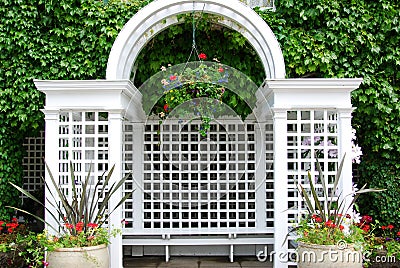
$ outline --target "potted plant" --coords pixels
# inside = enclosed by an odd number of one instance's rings
[[[12,208],[28,214],[40,221],[44,222],[48,228],[42,234],[38,234],[36,239],[44,248],[47,252],[47,257],[44,263],[45,266],[61,268],[66,267],[82,267],[89,268],[94,267],[109,268],[109,263],[108,250],[107,246],[110,242],[110,238],[120,233],[118,229],[110,230],[104,226],[112,213],[118,207],[128,198],[132,195],[133,191],[123,196],[114,208],[108,208],[108,202],[113,194],[123,185],[125,181],[130,175],[130,173],[116,183],[109,185],[110,179],[114,169],[114,165],[107,174],[103,174],[94,186],[90,184],[90,169],[84,181],[80,183],[76,180],[74,172],[73,164],[70,162],[70,172],[71,192],[69,198],[65,195],[56,182],[47,164],[46,168],[48,172],[51,183],[55,192],[51,192],[48,182],[44,180],[45,186],[49,190],[50,196],[46,197],[54,208],[49,208],[29,193],[20,187],[11,183],[16,189],[44,207],[58,224],[57,226],[53,226],[43,219],[26,211],[13,207]],[[81,195],[78,194],[78,188],[81,188]],[[102,196],[101,204],[99,205]],[[55,215],[53,211],[57,212]]]
[[[298,236],[297,240],[298,244],[297,253],[299,268],[308,267],[334,267],[359,268],[363,267],[363,247],[365,243],[362,227],[359,224],[359,218],[355,212],[349,213],[361,193],[383,191],[376,189],[366,189],[365,185],[359,190],[354,191],[350,196],[342,196],[341,192],[336,199],[335,195],[335,191],[329,191],[321,167],[316,154],[316,167],[318,174],[316,182],[313,181],[310,172],[308,172],[308,179],[310,186],[309,191],[301,184],[296,182],[298,191],[304,201],[307,211],[295,228],[292,231]],[[344,157],[338,168],[333,187],[333,189],[337,189],[344,161]],[[319,182],[322,188],[319,192],[316,186]],[[346,198],[349,203],[345,203]]]

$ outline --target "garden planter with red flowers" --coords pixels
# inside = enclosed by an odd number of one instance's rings
[[[315,169],[319,172],[316,183],[308,172],[309,189],[305,188],[302,184],[296,182],[299,193],[303,199],[309,213],[300,219],[299,222],[292,231],[297,237],[298,246],[297,251],[297,264],[299,268],[312,267],[317,268],[359,268],[363,267],[363,252],[365,245],[365,232],[357,217],[357,213],[349,210],[357,199],[361,193],[381,191],[374,189],[365,189],[365,186],[359,190],[355,191],[348,196],[349,200],[351,199],[350,206],[338,205],[334,195],[334,191],[329,191],[325,183],[324,175],[318,159],[315,164]],[[341,168],[343,164],[344,158],[343,158],[338,168],[338,172],[335,178],[334,185],[338,185],[339,180],[341,176]],[[322,185],[322,191],[316,191],[315,183]],[[324,193],[321,197],[320,193]]]
[[[130,174],[127,175],[115,184],[109,185],[110,179],[114,169],[114,165],[111,169],[108,174],[104,174],[94,185],[88,182],[91,177],[90,170],[84,180],[80,181],[75,180],[74,167],[72,161],[69,166],[71,176],[69,180],[72,185],[70,196],[66,196],[56,182],[46,163],[46,167],[55,193],[51,195],[55,200],[50,200],[49,204],[61,204],[61,206],[54,205],[54,209],[58,215],[53,214],[49,207],[44,207],[59,225],[53,226],[42,219],[30,213],[17,208],[13,208],[30,215],[46,223],[47,229],[36,236],[37,243],[43,248],[41,258],[45,255],[44,248],[47,252],[47,258],[41,261],[41,265],[57,268],[67,268],[71,267],[80,268],[90,268],[94,267],[105,268],[109,268],[109,258],[107,245],[110,243],[110,238],[121,234],[121,230],[117,229],[109,230],[106,226],[102,226],[108,219],[113,211],[127,199],[132,195],[133,191],[126,194],[118,201],[116,207],[107,207],[111,196],[122,186]],[[42,203],[17,185],[11,184],[21,192],[41,204]],[[99,199],[98,195],[102,197],[101,205],[97,206]],[[46,187],[49,187],[47,180]],[[77,194],[79,189],[81,194]],[[58,195],[58,199],[54,197]]]

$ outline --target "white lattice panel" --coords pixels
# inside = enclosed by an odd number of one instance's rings
[[[128,122],[124,122],[124,138],[123,143],[124,141],[123,150],[123,170],[124,176],[130,172],[134,169],[134,161],[133,163],[134,154],[141,154],[141,148],[135,148],[134,141],[134,129],[133,124]],[[125,220],[125,229],[132,229],[134,220],[134,215],[133,196],[129,197],[122,206],[123,213],[123,217]],[[132,191],[137,185],[134,181],[134,177],[130,176],[125,182],[123,186],[123,190],[124,194]],[[141,202],[141,200],[137,200],[137,202]],[[140,191],[140,188],[136,190]]]
[[[208,137],[202,137],[198,132],[199,124],[193,123],[185,125],[180,125],[175,123],[163,124],[161,133],[162,141],[160,147],[157,132],[159,126],[157,122],[146,125],[145,133],[144,172],[144,210],[143,220],[144,228],[222,228],[255,227],[255,133],[253,124],[212,124]]]
[[[45,150],[44,132],[41,131],[39,137],[27,137],[25,140],[23,145],[25,149],[25,155],[23,159],[23,168],[24,172],[23,183],[23,188],[31,193],[43,190],[43,186],[42,177],[44,177],[44,164],[43,162]],[[25,196],[22,198],[26,198]]]
[[[139,152],[139,148],[135,148],[134,124],[125,122],[124,131],[124,167],[127,172],[136,167],[133,160],[135,154],[142,153],[142,159],[143,179],[133,178],[124,184],[127,191],[135,187],[142,191],[141,196],[142,200],[127,200],[123,207],[123,214],[127,223],[125,230],[130,233],[129,229],[134,227],[132,223],[139,220],[141,229],[159,230],[166,229],[208,230],[230,228],[241,228],[250,229],[268,227],[273,227],[273,129],[272,122],[262,127],[266,133],[266,176],[267,185],[256,186],[255,174],[258,162],[256,158],[256,124],[248,122],[244,123],[237,120],[228,120],[212,124],[208,135],[204,138],[198,133],[199,123],[195,121],[185,124],[181,122],[168,120],[161,125],[161,132],[158,120],[150,120],[145,124],[143,137],[144,143],[143,152]],[[267,221],[265,225],[257,226],[256,215],[256,202],[266,202],[266,214]],[[267,200],[256,200],[256,187],[266,188]],[[142,202],[140,213],[133,210],[135,202]]]
[[[288,206],[290,209],[288,214],[290,223],[298,220],[298,214],[305,211],[305,205],[301,198],[297,193],[295,180],[302,184],[306,189],[310,187],[307,173],[311,171],[311,177],[316,183],[317,173],[315,163],[317,158],[321,165],[325,178],[325,182],[328,186],[329,192],[333,191],[333,184],[335,177],[338,164],[338,123],[336,111],[326,110],[306,110],[301,111],[289,111],[287,114],[287,143],[288,149],[287,153],[288,161],[288,169],[289,197]],[[319,182],[316,186],[319,193],[322,197],[322,186]]]
[[[90,178],[89,187],[94,186],[101,177],[104,172],[108,171],[108,112],[86,112],[62,111],[59,117],[59,145],[58,149],[59,155],[58,177],[60,187],[67,196],[72,192],[71,188],[69,163],[72,162],[74,168],[78,194],[81,194],[81,185],[90,170]]]
[[[266,182],[265,180],[266,200],[266,227],[274,227],[274,170],[273,162],[274,156],[274,148],[273,143],[274,145],[273,128],[273,122],[265,124],[265,158],[266,172],[265,176]]]

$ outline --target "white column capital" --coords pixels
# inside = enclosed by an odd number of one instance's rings
[[[274,119],[287,119],[287,113],[288,109],[284,108],[272,108],[273,115]]]
[[[41,109],[42,112],[45,116],[45,121],[54,120],[58,120],[58,118],[60,111],[59,109],[48,109],[44,108],[46,109]]]
[[[352,108],[341,108],[337,109],[339,117],[339,118],[344,119],[351,119],[352,117],[352,112],[356,109]]]
[[[124,119],[125,109],[111,109],[107,110],[108,112],[108,116],[109,120],[122,120]]]

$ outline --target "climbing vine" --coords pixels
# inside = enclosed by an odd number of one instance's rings
[[[400,176],[398,160],[400,156],[400,106],[399,102],[400,54],[400,7],[398,1],[384,0],[318,0],[314,1],[300,0],[276,1],[276,12],[256,10],[272,29],[281,45],[285,60],[287,77],[363,77],[364,81],[361,87],[353,93],[353,103],[356,108],[353,121],[358,135],[358,143],[362,146],[364,154],[360,167],[361,175],[360,183],[367,182],[370,187],[381,187],[383,182],[388,191],[374,195],[373,202],[364,207],[364,212],[373,214],[384,222],[400,223]],[[40,110],[44,105],[44,96],[35,89],[32,79],[103,79],[111,46],[125,23],[141,8],[150,2],[137,0],[111,0],[106,2],[95,0],[3,0],[0,6],[0,167],[0,219],[11,213],[3,207],[16,201],[17,193],[9,191],[7,181],[21,183],[23,150],[21,146],[23,138],[43,128],[43,116]],[[199,15],[197,42],[199,50],[249,75],[257,85],[261,84],[264,74],[259,60],[253,49],[239,33],[220,26],[211,15]],[[191,24],[188,22],[173,26],[157,35],[144,49],[139,56],[134,83],[138,86],[163,66],[185,62],[191,48]]]

